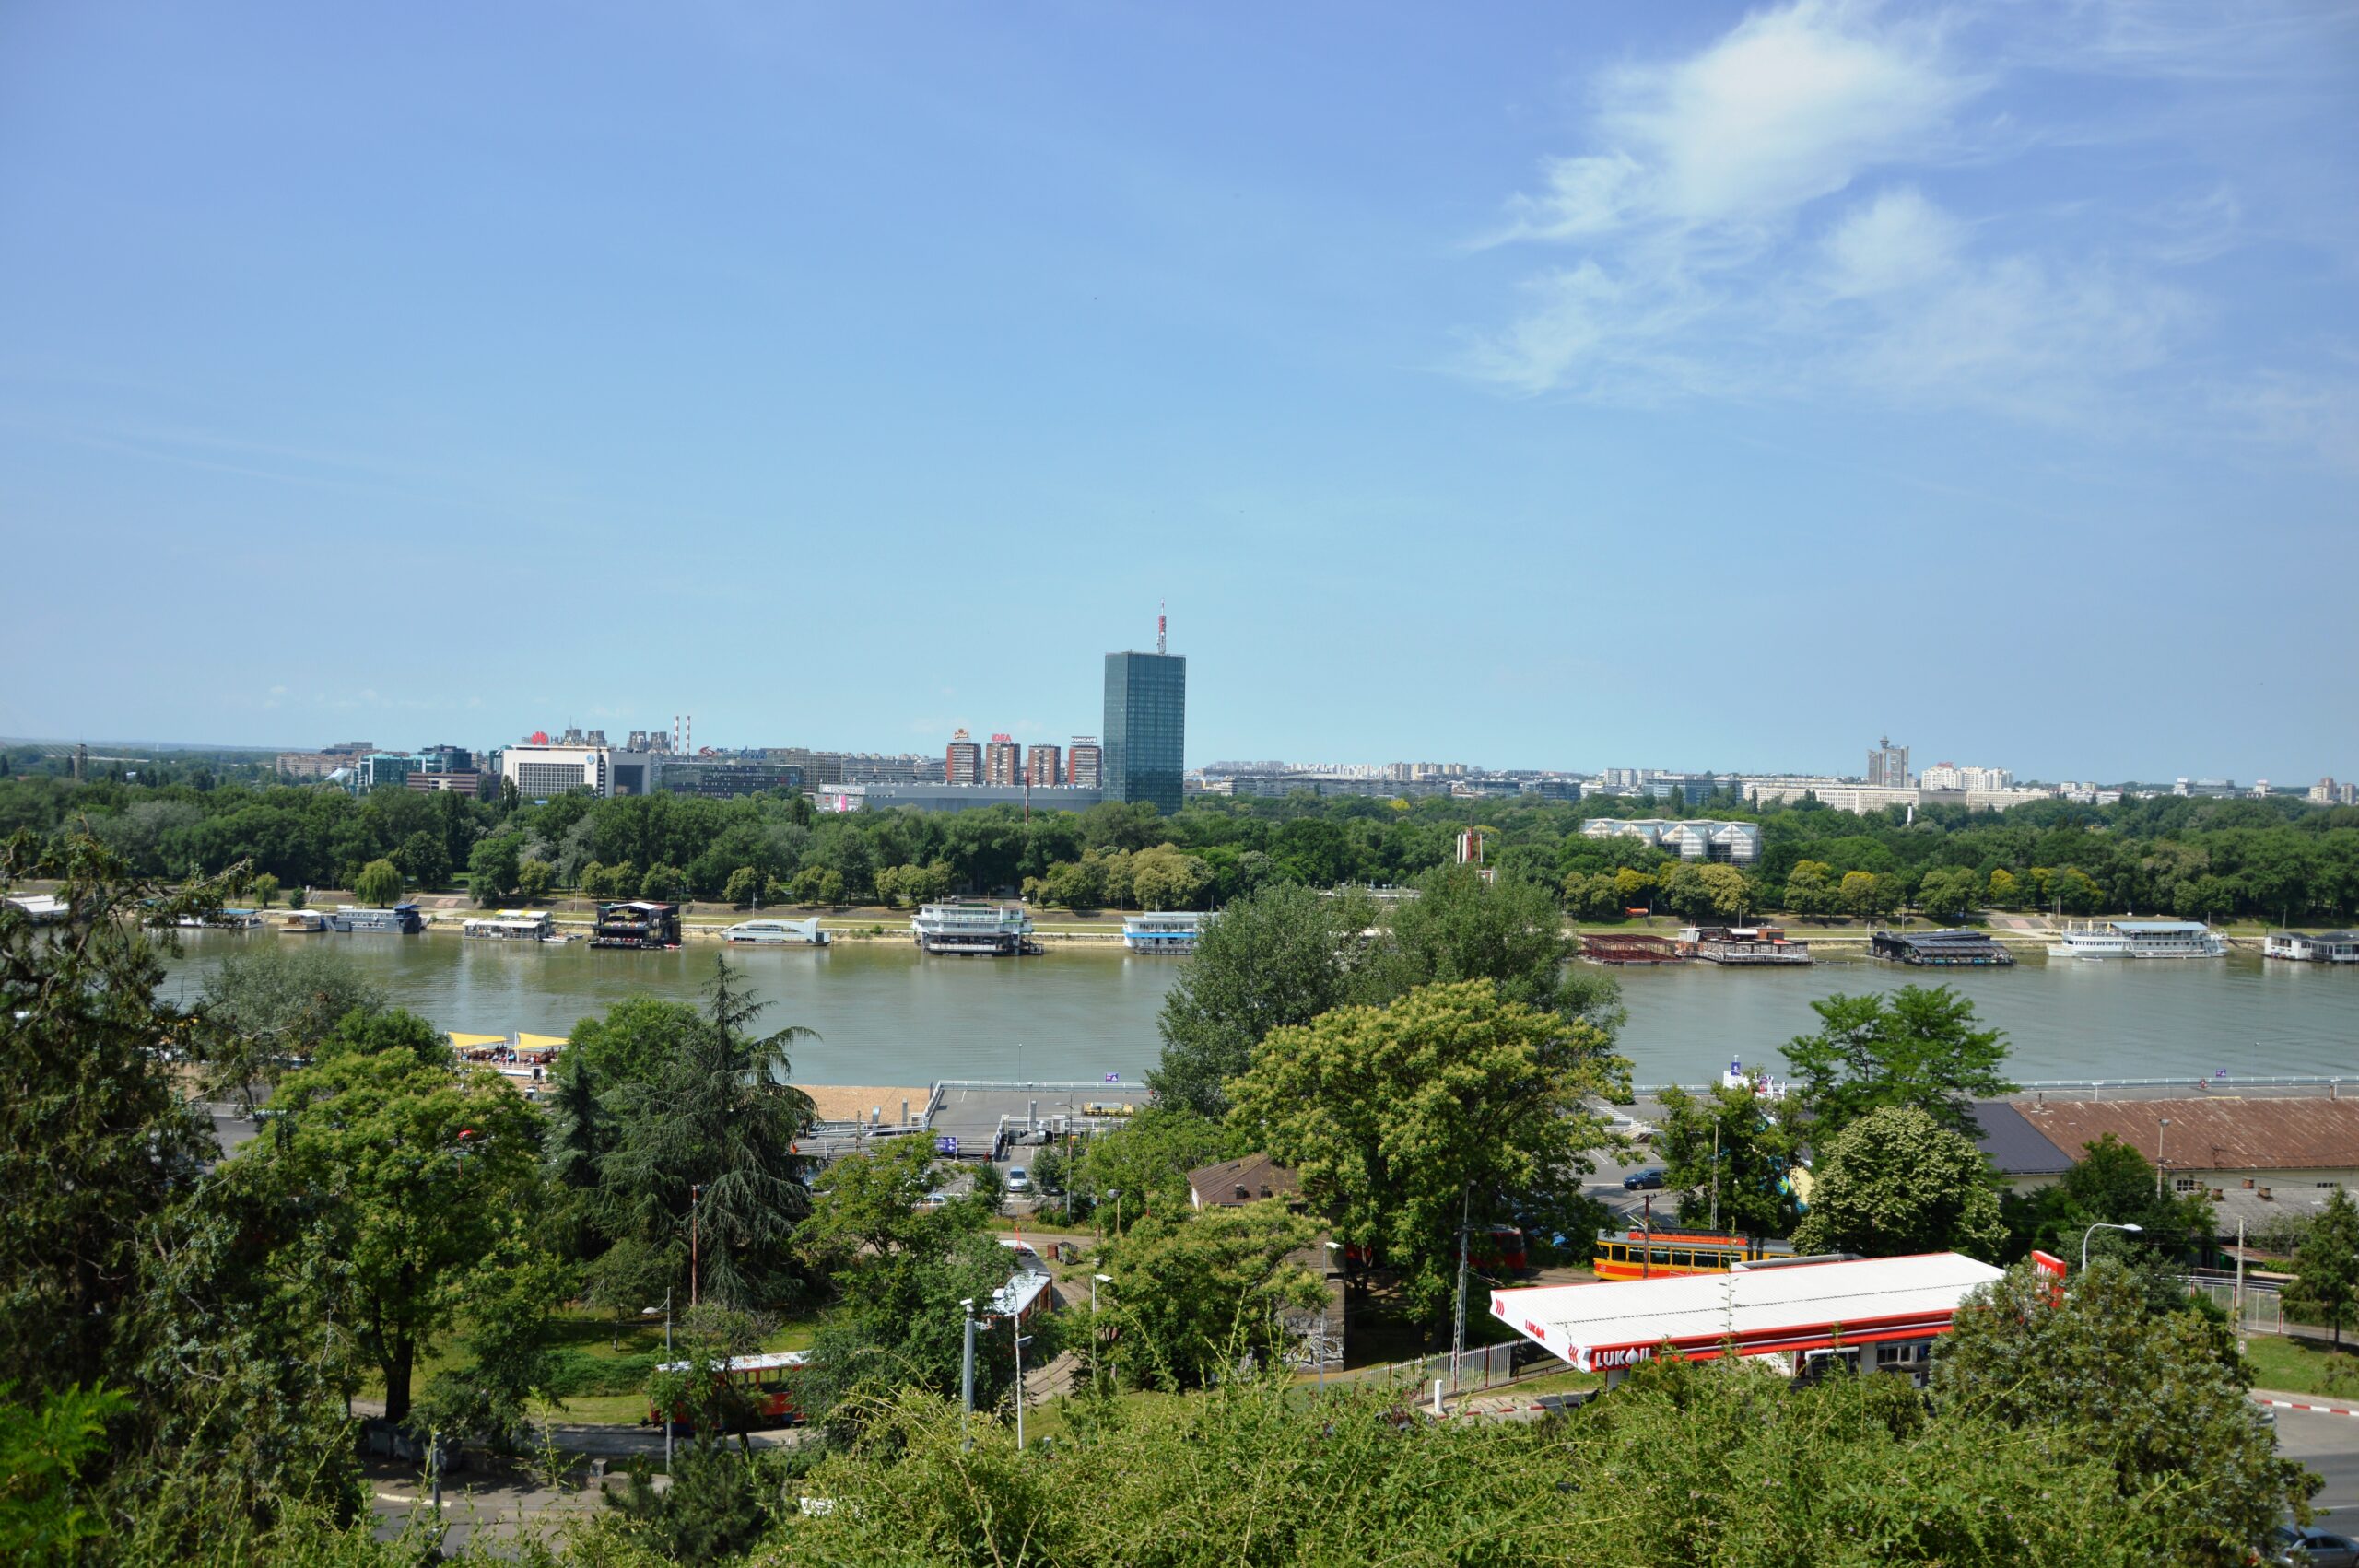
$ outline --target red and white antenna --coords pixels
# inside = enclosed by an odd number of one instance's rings
[[[1165,602],[1158,600],[1157,635],[1156,651],[1159,656],[1167,652]]]

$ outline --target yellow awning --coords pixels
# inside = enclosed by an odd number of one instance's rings
[[[539,1049],[563,1047],[568,1042],[568,1036],[520,1032],[517,1037],[522,1049]]]
[[[448,1036],[456,1049],[465,1049],[508,1044],[510,1036],[506,1035],[469,1034],[453,1031]]]

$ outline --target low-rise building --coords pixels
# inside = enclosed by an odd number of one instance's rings
[[[1191,1208],[1238,1207],[1274,1198],[1295,1205],[1301,1201],[1300,1176],[1263,1153],[1199,1167],[1187,1173]]]
[[[2054,1185],[2093,1144],[2109,1134],[2154,1164],[2172,1191],[2212,1197],[2223,1233],[2233,1236],[2237,1217],[2256,1224],[2278,1213],[2309,1211],[2324,1202],[2333,1187],[2359,1191],[2359,1101],[2326,1093],[2261,1097],[2221,1094],[2191,1099],[2022,1100],[1978,1102],[1973,1108],[1983,1151],[2002,1180],[2020,1193]]]
[[[1643,819],[1595,818],[1582,822],[1582,835],[1590,838],[1631,837],[1675,852],[1687,861],[1717,860],[1738,864],[1752,864],[1759,860],[1762,848],[1761,830],[1758,824],[1702,819]]]
[[[2359,930],[2345,930],[2317,933],[2281,931],[2269,933],[2264,942],[2264,956],[2296,961],[2336,964],[2359,963]]]

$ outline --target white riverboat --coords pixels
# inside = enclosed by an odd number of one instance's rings
[[[546,942],[553,940],[557,934],[551,913],[546,910],[511,908],[467,919],[463,925],[463,934],[467,938],[512,941]]]
[[[722,940],[732,944],[767,945],[797,944],[814,946],[830,945],[831,934],[820,929],[818,917],[814,916],[802,920],[757,919],[742,922],[724,929],[721,933]]]
[[[983,902],[958,901],[922,905],[910,924],[917,945],[925,953],[967,955],[1013,955],[1040,953],[1042,949],[1032,940],[1033,925],[1027,911],[1020,904],[1003,905]]]
[[[2115,919],[2087,922],[2065,928],[2047,951],[2051,958],[2096,959],[2211,958],[2225,955],[2227,940],[2201,921]]]
[[[1166,911],[1126,915],[1123,923],[1122,940],[1126,948],[1133,954],[1162,955],[1183,955],[1194,953],[1204,926],[1210,922],[1211,916],[1201,912]]]

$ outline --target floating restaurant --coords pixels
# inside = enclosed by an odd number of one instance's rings
[[[1581,935],[1579,941],[1579,955],[1593,962],[1611,965],[1652,964],[1673,964],[1686,961],[1688,956],[1670,938],[1642,933],[1599,933]]]
[[[960,901],[922,905],[910,924],[916,944],[925,953],[962,955],[1005,955],[1036,954],[1045,951],[1032,939],[1033,924],[1024,906]]]
[[[1968,929],[1948,929],[1926,932],[1872,931],[1871,938],[1871,955],[1919,966],[1948,967],[2012,966],[2018,961],[2005,946],[1985,933]]]
[[[1676,947],[1680,954],[1727,966],[1808,965],[1813,962],[1808,942],[1789,940],[1779,927],[1760,926],[1748,928],[1691,927],[1682,929]]]
[[[1195,912],[1168,911],[1134,913],[1124,918],[1122,940],[1127,950],[1136,954],[1165,955],[1185,955],[1195,952],[1203,930],[1212,917]]]
[[[654,950],[677,948],[682,942],[677,906],[650,901],[601,904],[590,944],[593,948]]]

